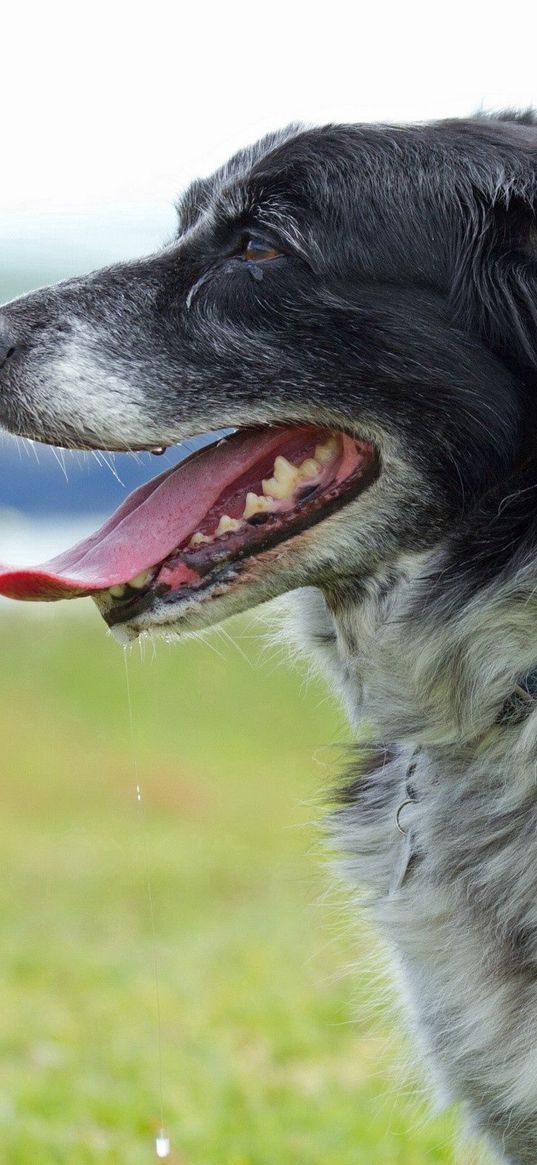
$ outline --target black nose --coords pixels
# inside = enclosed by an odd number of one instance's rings
[[[16,343],[10,327],[6,320],[0,314],[0,368],[2,368],[15,352],[16,348]]]

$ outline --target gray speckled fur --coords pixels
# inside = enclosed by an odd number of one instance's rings
[[[537,634],[527,636],[522,661],[517,626],[537,626],[534,598],[521,592],[522,580],[510,580],[509,591],[518,593],[518,601],[496,590],[453,626],[420,619],[420,578],[428,563],[423,559],[404,571],[386,599],[375,586],[361,609],[341,601],[333,612],[318,590],[303,591],[295,600],[295,632],[344,697],[354,721],[372,723],[379,740],[397,743],[359,751],[350,769],[345,802],[332,818],[337,842],[349,854],[348,869],[353,879],[371,889],[373,912],[393,950],[407,1007],[443,1100],[464,1100],[473,1128],[483,1132],[504,1160],[529,1165],[537,1160],[537,864],[537,709],[518,722],[496,723],[518,673],[537,658]],[[412,781],[417,800],[404,817],[405,828],[411,828],[417,860],[400,890],[389,889],[404,841],[396,826],[396,813],[404,798],[407,766],[417,744],[421,747]],[[461,669],[472,700],[460,701]],[[500,621],[502,598],[511,618]]]

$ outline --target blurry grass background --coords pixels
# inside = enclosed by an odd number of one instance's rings
[[[126,656],[135,736],[131,741],[124,653],[106,634],[96,613],[59,605],[42,616],[1,611],[0,728],[2,786],[0,1159],[12,1165],[139,1165],[154,1159],[153,1139],[160,1122],[158,1035],[154,961],[157,956],[160,988],[164,1122],[172,1140],[174,1165],[422,1165],[453,1160],[452,1117],[429,1119],[425,1105],[419,1106],[391,1016],[371,1004],[384,992],[383,953],[338,890],[323,855],[319,826],[325,790],[340,765],[348,730],[324,689],[278,659],[251,622],[239,620],[207,639],[132,651]],[[154,934],[147,893],[146,870],[154,903]],[[135,797],[140,782],[143,816]]]

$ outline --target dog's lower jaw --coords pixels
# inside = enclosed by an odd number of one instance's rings
[[[139,638],[161,637],[166,638],[176,638],[206,629],[232,616],[252,607],[256,607],[273,598],[286,588],[284,581],[279,583],[269,574],[265,579],[261,571],[253,576],[247,567],[244,571],[230,569],[198,591],[185,589],[186,593],[184,597],[173,595],[168,599],[164,596],[152,601],[146,612],[142,610],[134,616],[116,614],[114,601],[108,591],[96,592],[93,598],[101,614],[109,626],[116,641],[125,647]]]
[[[535,761],[537,750],[537,707],[534,703],[521,723],[502,724],[487,692],[490,683],[498,702],[492,667],[484,672],[475,622],[467,621],[467,655],[475,642],[476,683],[473,739],[469,717],[457,727],[453,715],[461,680],[461,666],[450,669],[446,625],[430,625],[412,647],[411,595],[428,563],[427,557],[402,573],[391,589],[378,580],[360,604],[327,599],[314,589],[293,598],[301,609],[299,640],[306,638],[318,662],[345,701],[354,722],[372,724],[381,745],[364,746],[350,767],[341,807],[331,819],[338,849],[348,854],[347,870],[354,882],[369,888],[377,920],[393,952],[408,1015],[441,1101],[463,1103],[471,1131],[484,1135],[503,1161],[531,1165],[537,1160],[537,1055],[534,1032],[537,1028],[537,865],[533,853],[537,824]],[[412,759],[412,808],[402,824],[411,831],[411,862],[401,878],[401,858],[408,841],[397,828],[397,812],[409,795],[408,770]],[[481,599],[482,634],[494,635],[492,616],[497,588],[489,606]],[[432,693],[427,686],[435,677],[440,686]],[[510,686],[503,658],[504,685]],[[429,653],[429,667],[424,666],[423,653]],[[537,637],[531,648],[537,661]],[[511,637],[503,653],[513,650]]]

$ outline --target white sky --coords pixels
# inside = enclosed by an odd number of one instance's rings
[[[182,2],[103,0],[33,3],[12,0],[2,11],[2,60],[0,66],[2,181],[0,185],[0,236],[27,251],[50,235],[56,239],[61,218],[66,246],[73,237],[92,248],[93,217],[106,218],[106,246],[116,243],[118,254],[155,244],[171,230],[173,197],[194,175],[209,171],[234,149],[291,120],[407,120],[467,114],[482,105],[486,108],[537,104],[537,6],[533,3],[510,6],[468,1],[443,5],[410,3],[344,3],[324,0],[317,13],[311,3]]]

